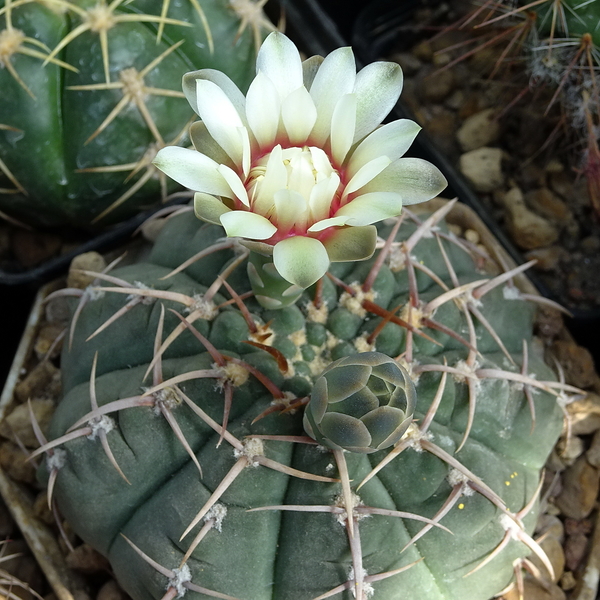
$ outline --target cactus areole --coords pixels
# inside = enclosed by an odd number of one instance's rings
[[[252,78],[257,49],[265,29],[273,28],[262,12],[263,3],[252,0],[183,0],[179,2],[148,0],[123,1],[87,0],[68,1],[58,0],[0,0],[0,193],[0,216],[39,227],[65,227],[89,228],[110,225],[162,201],[177,188],[151,164],[158,150],[167,145],[189,144],[187,130],[194,115],[181,92],[181,77],[189,70],[203,67],[222,70],[245,90]]]
[[[167,219],[146,261],[97,274],[97,279],[76,301],[62,361],[63,396],[38,454],[46,455],[39,475],[48,482],[48,495],[81,538],[107,556],[121,585],[136,600],[168,598],[263,600],[371,599],[380,600],[487,600],[510,584],[524,557],[534,551],[549,571],[553,568],[531,535],[537,514],[540,471],[561,430],[563,404],[572,388],[556,382],[532,337],[533,304],[520,296],[509,275],[489,276],[479,270],[479,251],[449,233],[444,220],[451,204],[421,219],[400,205],[435,192],[442,179],[430,165],[402,162],[407,124],[378,127],[386,108],[372,83],[393,69],[381,62],[355,75],[348,48],[301,63],[288,39],[276,33],[260,49],[258,74],[246,98],[222,74],[198,71],[188,78],[188,97],[196,100],[203,123],[191,133],[197,149],[159,154],[160,165],[197,191],[196,214],[215,223],[201,223],[190,206]],[[345,240],[371,226],[375,240],[363,257],[334,251],[323,231]],[[210,86],[217,104],[200,107],[201,87]],[[277,262],[277,247],[291,240],[302,254],[285,249],[283,263]],[[270,109],[261,109],[252,87],[258,86]],[[286,116],[297,101],[305,108],[300,115]],[[308,272],[319,275],[314,281],[299,280]],[[291,284],[296,303],[285,301]]]

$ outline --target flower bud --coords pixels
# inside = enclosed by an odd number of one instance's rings
[[[376,352],[366,352],[345,357],[332,363],[316,381],[304,415],[304,428],[309,435],[321,444],[333,449],[342,449],[363,453],[371,453],[395,444],[403,435],[412,420],[416,401],[415,387],[406,370],[387,355]]]

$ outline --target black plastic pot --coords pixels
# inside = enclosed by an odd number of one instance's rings
[[[415,28],[412,16],[415,10],[426,6],[434,10],[440,4],[433,0],[373,0],[358,14],[353,28],[352,43],[355,53],[362,63],[368,63],[385,58],[393,47],[397,49],[399,39],[405,48],[409,48],[423,38],[423,33]],[[475,211],[518,265],[526,262],[521,252],[502,230],[471,186],[446,155],[442,153],[425,131],[421,131],[411,149],[413,155],[422,157],[437,165],[444,174],[449,183],[448,189],[444,192],[444,196],[456,196]],[[594,356],[596,364],[600,365],[600,309],[580,310],[569,308],[574,317],[567,319],[567,326],[578,343],[588,348]],[[542,295],[560,303],[560,299],[555,296],[540,279],[534,270],[529,270],[527,275]],[[390,118],[414,118],[413,114],[400,99]]]

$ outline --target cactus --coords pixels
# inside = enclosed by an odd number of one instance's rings
[[[481,272],[481,250],[449,233],[444,220],[451,202],[424,219],[395,203],[382,224],[328,220],[334,232],[375,228],[377,249],[357,262],[330,255],[325,274],[305,289],[278,273],[265,247],[236,237],[224,238],[221,226],[199,222],[190,206],[170,215],[145,261],[93,274],[97,282],[78,295],[63,353],[62,374],[64,396],[45,435],[36,428],[42,445],[34,454],[47,456],[39,475],[48,482],[48,503],[55,503],[80,537],[108,557],[122,586],[135,600],[181,597],[256,600],[315,600],[328,597],[385,600],[485,600],[506,587],[528,553],[535,552],[551,575],[552,566],[533,538],[543,465],[561,430],[564,404],[575,389],[556,380],[544,362],[532,334],[534,304],[511,281],[526,265],[492,277]],[[272,276],[297,286],[295,304],[273,303],[257,298],[250,257],[263,257]],[[270,77],[274,69],[288,82],[279,50],[288,43],[279,35],[264,42],[273,54],[259,54],[259,64],[270,64],[257,78]],[[236,206],[213,170],[209,190],[198,192],[206,207],[208,191],[219,195],[230,214],[239,211],[244,219],[252,212]],[[420,164],[399,157],[371,179],[399,185],[390,173]],[[316,66],[326,70],[350,56],[345,48]],[[379,148],[386,152],[385,129],[372,122]],[[295,237],[320,240],[298,224]],[[390,73],[386,64],[369,68],[368,75]],[[283,223],[269,214],[278,229],[271,242],[276,246]],[[438,183],[434,167],[419,166]],[[213,165],[191,153],[185,160]],[[415,194],[430,184],[414,180]],[[343,204],[336,195],[332,211]]]
[[[41,227],[60,226],[87,228],[109,225],[157,203],[175,189],[151,163],[158,149],[168,144],[185,144],[192,113],[181,92],[181,78],[186,71],[203,67],[222,70],[244,89],[251,79],[258,42],[269,25],[261,9],[264,2],[217,0],[187,0],[180,2],[141,0],[126,2],[44,0],[36,1],[5,0],[0,3],[0,87],[3,91],[0,106],[0,212],[4,217]]]
[[[598,128],[600,124],[600,104],[598,74],[600,67],[600,4],[596,2],[577,2],[573,0],[539,0],[532,2],[521,0],[510,6],[494,2],[487,2],[469,12],[453,25],[453,29],[471,32],[476,45],[457,58],[452,64],[494,44],[503,48],[490,76],[495,76],[503,65],[520,65],[527,78],[524,90],[516,95],[519,100],[530,87],[545,87],[551,92],[546,114],[555,105],[560,105],[560,122],[553,134],[567,135],[567,142],[562,147],[577,148],[579,164],[573,166],[585,176],[594,211],[600,216],[600,150],[598,146]],[[514,85],[514,75],[509,79]]]

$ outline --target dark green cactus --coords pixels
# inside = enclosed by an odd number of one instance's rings
[[[262,20],[252,23],[238,14],[250,1],[209,0],[108,2],[101,0],[80,0],[72,3],[55,0],[21,2],[1,0],[0,11],[0,215],[37,226],[66,226],[82,228],[107,225],[160,202],[172,188],[150,163],[158,150],[166,145],[187,143],[187,128],[193,114],[181,91],[181,77],[190,69],[211,68],[222,70],[244,89],[254,75],[254,62],[257,49],[253,25],[260,40],[268,23],[259,8],[255,13]]]
[[[234,240],[223,241],[221,228],[199,222],[190,211],[168,219],[147,261],[100,275],[94,288],[80,298],[82,309],[72,327],[72,344],[65,344],[62,368],[64,394],[49,431],[43,477],[49,477],[54,501],[80,537],[108,557],[122,586],[135,600],[176,596],[254,600],[309,600],[328,597],[385,600],[486,600],[511,583],[514,562],[539,548],[530,537],[536,518],[540,471],[560,432],[563,416],[557,398],[570,389],[557,383],[541,359],[532,338],[533,305],[521,298],[507,277],[481,274],[468,245],[446,232],[442,209],[426,222],[405,215],[399,235],[391,225],[380,226],[378,234],[389,242],[367,262],[333,264],[329,275],[303,293],[297,305],[273,311],[261,307],[252,296],[244,264],[248,252]],[[401,424],[399,440],[390,448],[365,454],[324,448],[305,435],[302,422],[308,396],[318,405],[321,391],[314,383],[328,365],[361,365],[379,355],[361,353],[384,353],[383,365],[401,375],[385,391],[395,402],[397,385],[403,388],[399,410],[412,415],[412,378],[417,390],[413,422]],[[167,278],[171,271],[201,251],[203,257]],[[331,367],[324,375],[334,394],[339,392]]]

